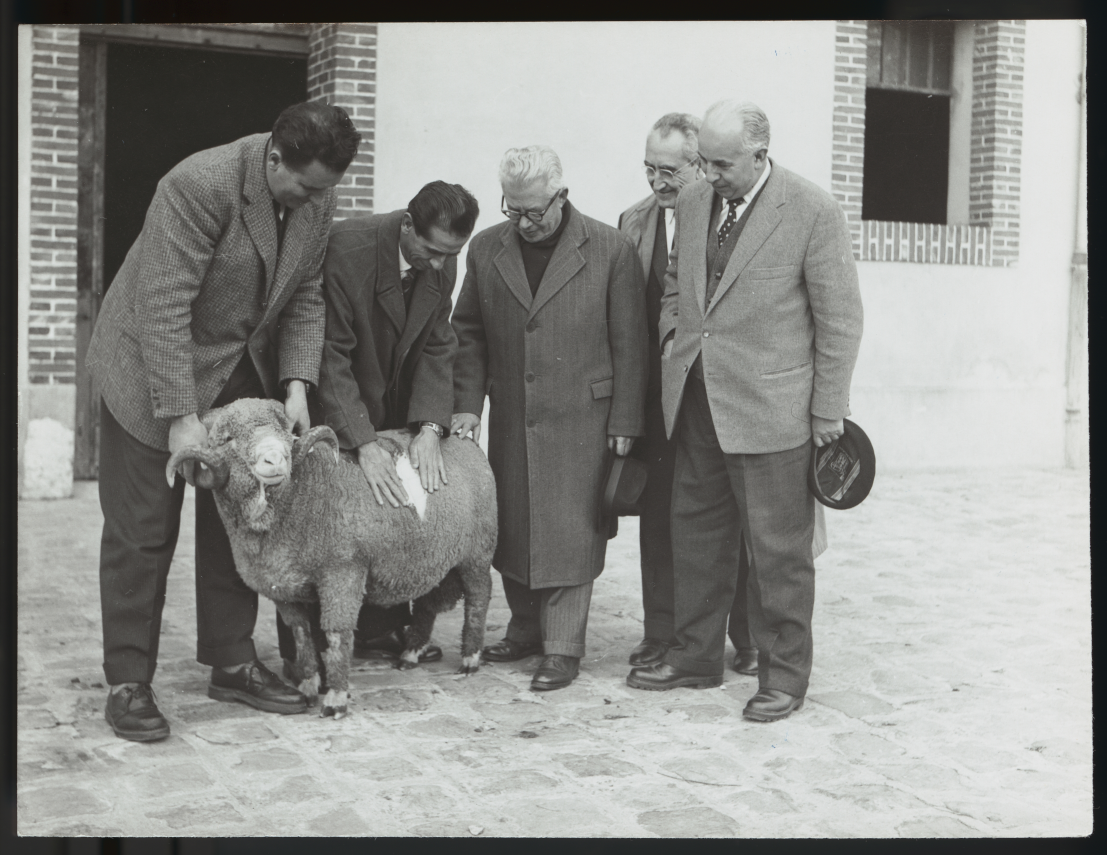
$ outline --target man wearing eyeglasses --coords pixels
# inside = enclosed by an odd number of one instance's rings
[[[649,339],[649,378],[647,386],[645,436],[636,443],[631,454],[648,466],[648,479],[640,501],[640,555],[645,636],[628,657],[634,667],[656,663],[663,657],[673,633],[673,561],[670,515],[676,443],[666,437],[661,400],[661,351],[658,335],[664,277],[676,232],[676,204],[681,187],[704,176],[697,166],[699,118],[687,113],[668,113],[654,124],[647,138],[644,166],[652,194],[620,215],[619,228],[635,242],[646,279],[646,305]],[[748,554],[742,549],[736,570],[737,578],[727,633],[736,651],[731,668],[742,675],[758,674],[758,653],[750,632],[747,605]],[[813,553],[816,558],[826,547],[825,523],[821,505],[817,505]]]
[[[749,102],[721,101],[707,110],[699,135],[698,153],[705,180],[686,185],[677,200],[680,229],[666,273],[660,325],[663,406],[667,431],[677,442],[671,517],[675,577],[673,642],[659,663],[633,668],[626,682],[637,689],[708,688],[723,682],[726,617],[734,596],[735,567],[744,541],[749,551],[749,612],[754,641],[759,650],[759,689],[742,710],[746,719],[780,721],[802,707],[811,672],[815,573],[811,546],[815,528],[815,502],[806,484],[813,449],[841,436],[862,331],[863,314],[849,228],[840,206],[830,194],[767,158],[771,130],[765,112]]]
[[[470,243],[465,277],[452,320],[459,344],[454,367],[455,411],[451,431],[479,439],[485,395],[490,399],[489,459],[497,481],[499,537],[493,564],[500,572],[511,615],[504,639],[484,649],[486,661],[505,662],[545,654],[530,684],[536,692],[567,687],[579,673],[593,582],[603,570],[608,528],[598,524],[602,475],[608,449],[625,456],[643,430],[647,343],[643,276],[632,243],[615,229],[582,214],[568,202],[560,160],[547,145],[508,150],[500,164],[503,212],[508,221],[477,234]]]

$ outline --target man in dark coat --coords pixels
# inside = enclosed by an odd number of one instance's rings
[[[636,442],[631,455],[648,465],[648,479],[640,500],[640,557],[644,619],[642,640],[631,652],[628,663],[637,667],[661,661],[673,634],[673,558],[670,519],[676,440],[667,438],[661,401],[661,350],[658,334],[665,274],[676,233],[676,205],[680,187],[703,176],[697,165],[699,118],[687,113],[668,113],[655,123],[647,136],[644,165],[652,193],[625,211],[619,218],[619,227],[636,245],[646,280],[646,305],[649,336],[649,378],[647,386],[645,436]],[[742,675],[758,674],[758,653],[750,632],[747,604],[748,555],[745,549],[740,552],[734,598],[729,617],[727,633],[736,651],[731,668]],[[817,505],[813,553],[816,559],[827,546],[823,506]]]
[[[424,490],[435,491],[447,478],[438,443],[450,425],[453,400],[452,365],[458,344],[450,322],[457,256],[469,238],[480,210],[475,198],[462,186],[436,181],[424,186],[406,208],[386,214],[343,220],[332,227],[324,263],[323,292],[326,305],[326,328],[318,393],[309,397],[312,419],[333,428],[342,449],[357,460],[378,503],[398,508],[411,503],[389,454],[377,444],[377,430],[409,427],[417,434],[410,446],[410,457]],[[363,605],[355,633],[354,656],[397,659],[405,644],[402,631],[411,621],[410,603],[390,607]],[[295,643],[291,632],[278,615],[278,636],[286,674],[295,680]],[[432,645],[420,652],[420,662],[441,659],[441,649]]]
[[[490,399],[489,459],[498,483],[499,541],[492,565],[500,571],[512,616],[504,639],[483,651],[487,661],[513,661],[543,651],[545,655],[530,684],[537,691],[568,686],[577,675],[584,645],[592,583],[603,569],[608,529],[599,525],[601,481],[607,449],[624,456],[643,430],[643,404],[647,371],[645,312],[641,268],[630,240],[614,229],[580,213],[568,203],[559,158],[548,146],[508,150],[500,165],[503,211],[509,221],[475,235],[468,252],[466,274],[453,319],[459,347],[454,369],[455,409],[452,431],[478,439],[485,395]]]
[[[139,742],[165,739],[170,727],[156,706],[150,685],[155,670],[166,581],[176,543],[185,481],[166,484],[165,469],[173,451],[207,442],[201,414],[242,397],[284,398],[286,412],[300,433],[310,427],[305,388],[317,381],[325,313],[320,288],[326,239],[336,205],[335,188],[356,153],[360,137],[343,109],[312,102],[291,106],[279,115],[271,134],[258,134],[187,157],[159,182],[142,229],[106,295],[89,348],[86,364],[102,394],[99,488],[104,520],[100,560],[105,675],[111,687],[105,715],[117,736]],[[306,699],[258,662],[252,638],[258,599],[236,573],[230,545],[209,489],[196,491],[196,570],[198,661],[212,667],[209,697],[243,702],[269,712],[294,713],[306,710]],[[192,484],[193,466],[187,463],[182,474]]]

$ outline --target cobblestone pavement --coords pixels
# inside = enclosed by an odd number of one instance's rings
[[[349,835],[663,837],[837,837],[1082,836],[1092,831],[1092,738],[1088,479],[1074,472],[952,472],[881,474],[869,499],[853,511],[828,513],[831,547],[818,563],[814,671],[805,709],[778,723],[757,725],[740,717],[757,679],[729,672],[721,689],[642,692],[625,686],[626,656],[641,635],[636,520],[623,520],[595,592],[582,675],[570,688],[540,695],[527,690],[536,659],[485,666],[473,677],[458,676],[461,609],[442,617],[434,633],[445,659],[410,672],[360,665],[352,677],[352,713],[339,723],[311,714],[281,717],[206,698],[207,670],[195,662],[191,489],[169,586],[155,691],[174,731],[166,742],[143,745],[115,739],[105,722],[97,570],[100,513],[95,483],[78,483],[74,499],[19,504],[18,829],[22,835],[156,836]],[[272,604],[263,601],[257,632],[259,653],[278,670]],[[500,639],[509,614],[497,580],[486,638]]]

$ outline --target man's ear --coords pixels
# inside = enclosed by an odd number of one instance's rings
[[[282,160],[281,154],[274,144],[270,151],[267,160],[269,167],[274,170],[281,164]]]
[[[406,234],[414,228],[414,223],[410,213],[406,212],[402,215],[401,222],[401,231]]]

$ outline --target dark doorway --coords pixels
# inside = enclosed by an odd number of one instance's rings
[[[866,96],[862,219],[883,221],[945,224],[947,217],[949,150],[950,97],[946,95],[868,88]]]
[[[107,106],[105,127],[104,234],[104,287],[106,291],[140,230],[158,181],[175,165],[192,153],[234,141],[249,134],[268,132],[281,109],[307,99],[307,59],[250,55],[172,47],[111,44],[107,53]]]
[[[99,394],[84,368],[84,358],[101,300],[140,231],[157,183],[170,169],[190,154],[256,133],[268,132],[282,108],[307,99],[307,47],[302,55],[278,55],[158,45],[125,44],[91,40],[81,43],[78,266],[77,391],[75,478],[97,478]]]

